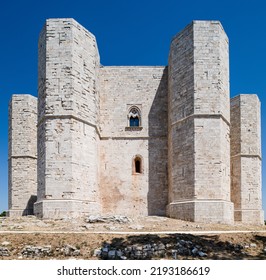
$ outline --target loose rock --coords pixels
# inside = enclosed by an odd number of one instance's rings
[[[76,256],[80,255],[80,250],[75,247],[76,246],[69,245],[65,245],[61,250],[62,253],[66,256]]]
[[[52,249],[50,245],[44,246],[36,246],[26,245],[21,252],[21,255],[25,257],[31,257],[31,258],[35,257],[39,257],[50,256],[52,253]]]
[[[7,258],[10,254],[9,250],[8,249],[4,247],[0,247],[0,256],[7,256]]]

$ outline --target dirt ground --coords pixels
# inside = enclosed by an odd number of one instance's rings
[[[138,219],[132,219],[126,223],[113,222],[101,223],[88,223],[85,219],[63,220],[56,221],[52,220],[40,220],[33,216],[14,219],[10,218],[0,218],[0,259],[98,259],[99,257],[95,255],[95,250],[99,250],[108,244],[109,247],[121,250],[129,246],[142,246],[146,244],[164,244],[166,253],[162,258],[172,258],[171,252],[176,245],[178,239],[193,244],[206,253],[205,259],[266,259],[266,231],[266,226],[257,227],[251,226],[245,226],[238,224],[231,226],[219,224],[200,224],[172,219],[164,217],[149,217]],[[51,249],[51,253],[44,255],[23,255],[22,253],[26,246],[30,247],[47,246]],[[66,248],[66,246],[71,246],[80,252],[76,255],[66,254],[62,248]],[[202,257],[183,254],[176,256],[177,259],[200,259]],[[1,248],[6,248],[10,254],[7,255],[1,253]],[[252,231],[247,233],[243,232],[237,233],[233,232],[228,233],[227,231]],[[226,231],[226,233],[211,233],[211,231]]]

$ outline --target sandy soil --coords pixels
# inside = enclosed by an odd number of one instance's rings
[[[203,251],[207,254],[207,259],[266,259],[266,231],[266,226],[257,227],[251,226],[245,226],[238,224],[231,226],[219,224],[215,225],[207,224],[199,224],[161,217],[149,217],[138,219],[133,219],[128,223],[87,223],[85,219],[65,220],[53,221],[55,220],[40,220],[34,217],[24,217],[16,219],[4,218],[0,218],[0,247],[8,248],[9,256],[0,256],[0,259],[19,259],[23,258],[44,259],[66,259],[73,258],[73,256],[65,255],[62,248],[69,245],[77,248],[80,252],[74,259],[99,259],[94,255],[95,249],[99,249],[108,244],[111,248],[122,249],[128,246],[135,246],[158,243],[163,244],[171,249],[176,244],[177,240],[191,241],[201,247]],[[35,257],[24,257],[21,253],[26,246],[50,246],[53,252],[49,256]],[[208,231],[253,231],[248,233],[221,233],[217,234],[211,233]],[[178,256],[177,259],[194,259],[200,257],[184,256]],[[177,232],[171,234],[159,233],[159,232]],[[195,234],[186,233],[194,230]],[[168,253],[165,257],[172,258]],[[195,233],[205,231],[206,233]],[[121,232],[127,232],[122,235]],[[30,233],[22,233],[28,231]]]

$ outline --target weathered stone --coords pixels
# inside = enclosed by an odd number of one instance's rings
[[[80,255],[80,250],[78,250],[75,246],[69,245],[68,244],[64,246],[61,250],[62,253],[66,256],[76,256]]]
[[[168,67],[116,66],[105,67],[101,65],[95,36],[74,20],[66,19],[47,19],[39,38],[38,89],[38,110],[36,98],[28,95],[13,95],[10,105],[9,145],[9,216],[32,214],[33,202],[35,215],[42,218],[61,219],[92,215],[86,219],[88,223],[101,222],[128,223],[128,216],[164,215],[190,221],[232,224],[234,220],[250,223],[261,224],[263,213],[261,206],[261,145],[259,100],[254,94],[232,99],[230,115],[228,39],[219,21],[194,21],[174,37],[171,44]],[[142,230],[137,224],[133,229]],[[187,250],[193,245],[186,243]],[[185,254],[192,253],[184,249]]]
[[[13,95],[9,105],[9,175],[9,207],[8,216],[13,217],[33,214],[33,205],[36,201],[37,193],[37,119],[37,98],[30,95]]]
[[[10,254],[9,250],[8,249],[4,247],[0,247],[0,256],[6,257],[4,256],[8,257]]]
[[[110,260],[114,259],[112,260],[116,259],[116,250],[110,250],[108,253],[108,259],[112,259]]]
[[[173,38],[171,45],[169,59],[169,113],[168,117],[169,121],[168,146],[169,152],[169,198],[168,213],[170,217],[200,222],[225,223],[229,224],[233,223],[233,205],[230,200],[230,117],[228,39],[220,23],[216,21],[194,21]]]
[[[125,216],[121,216],[117,215],[111,216],[93,215],[90,215],[86,220],[87,223],[121,223],[121,224],[125,223],[129,223],[130,221],[130,219],[129,218]]]
[[[199,251],[198,254],[200,257],[206,257],[207,255],[207,254],[201,251]]]
[[[198,249],[197,248],[193,248],[191,252],[192,252],[193,255],[196,255],[198,253]]]
[[[93,256],[96,257],[100,257],[101,255],[101,251],[102,253],[101,249],[95,249],[94,252]]]
[[[35,246],[27,245],[22,249],[21,254],[22,256],[27,257],[32,257],[30,258],[39,257],[50,256],[52,253],[52,247],[50,245],[44,246]]]
[[[260,102],[256,94],[242,94],[231,99],[231,197],[235,207],[234,212],[234,219],[245,224],[264,224],[264,214],[262,210],[261,187],[261,135],[260,112]]]

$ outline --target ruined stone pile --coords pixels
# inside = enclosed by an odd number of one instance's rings
[[[202,258],[207,257],[207,254],[205,253],[200,245],[195,244],[191,241],[186,241],[182,239],[181,240],[177,239],[176,245],[171,244],[155,243],[149,243],[142,245],[130,245],[120,248],[106,244],[101,248],[94,250],[94,256],[104,259],[109,260],[120,259],[124,260],[129,259],[133,259],[140,260],[145,259],[168,258],[177,259],[181,256],[202,257]]]
[[[111,216],[109,215],[105,216],[99,215],[90,215],[85,221],[88,223],[119,223],[121,224],[130,223],[131,221],[128,217],[119,215],[115,215]]]
[[[52,247],[50,245],[44,246],[33,246],[27,245],[22,249],[21,254],[22,256],[27,258],[30,257],[30,258],[35,257],[40,257],[51,256],[52,254]]]
[[[4,247],[0,247],[0,256],[3,257],[8,257],[10,254],[9,250],[7,249],[9,248]]]
[[[62,247],[58,247],[53,249],[52,246],[48,245],[44,246],[35,246],[27,245],[22,249],[21,254],[20,254],[22,258],[41,258],[49,256],[61,255],[66,256],[72,257],[73,256],[79,256],[81,251],[74,246],[70,245],[67,244]]]

